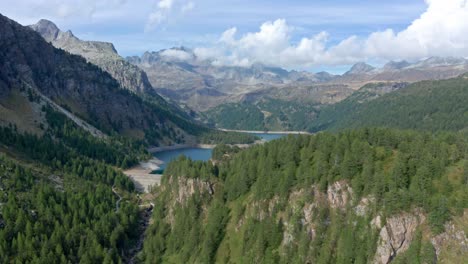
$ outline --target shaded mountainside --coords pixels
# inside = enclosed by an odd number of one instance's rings
[[[223,147],[224,154],[216,152],[223,161],[211,162],[195,162],[183,157],[168,166],[156,199],[152,225],[148,229],[140,260],[145,263],[381,263],[461,263],[468,258],[467,220],[468,216],[468,143],[462,134],[442,134],[437,136],[414,132],[383,129],[367,129],[336,134],[321,133],[313,136],[292,136],[240,151]]]
[[[323,108],[309,128],[310,131],[333,130],[374,126],[381,126],[408,129],[413,129],[434,131],[443,130],[460,130],[468,128],[468,75],[463,75],[457,78],[437,81],[424,81],[412,84],[372,100],[363,100],[363,98],[374,98],[375,93],[367,91],[370,86],[364,87],[342,102],[332,105]]]

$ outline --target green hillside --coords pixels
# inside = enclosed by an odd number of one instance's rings
[[[275,131],[281,130],[285,131],[290,130],[305,130],[311,121],[316,118],[317,107],[313,104],[304,103],[297,101],[288,101],[268,98],[264,98],[257,102],[247,102],[223,104],[207,111],[203,113],[209,121],[219,127],[228,129],[249,130],[266,130]]]
[[[395,92],[389,93],[373,100],[367,100],[361,101],[358,96],[352,96],[339,103],[323,108],[316,119],[312,121],[309,130],[314,132],[324,130],[336,131],[344,129],[376,126],[433,131],[447,130],[456,131],[468,128],[468,74],[457,78],[437,81],[424,81],[412,84]],[[363,94],[357,91],[358,95]]]

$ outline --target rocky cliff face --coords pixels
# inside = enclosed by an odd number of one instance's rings
[[[294,191],[290,194],[286,202],[277,196],[270,199],[260,200],[255,200],[246,204],[245,209],[240,211],[240,215],[233,217],[234,223],[230,224],[234,228],[229,232],[237,232],[231,236],[239,235],[243,231],[243,226],[253,221],[263,222],[278,218],[282,224],[282,236],[280,249],[281,253],[298,242],[298,228],[305,234],[312,243],[321,236],[321,225],[332,225],[333,217],[329,216],[321,221],[319,211],[330,211],[331,215],[337,214],[355,220],[372,219],[367,223],[366,232],[375,233],[378,238],[375,252],[370,262],[377,264],[388,264],[407,251],[414,241],[418,229],[427,229],[426,216],[419,208],[409,212],[402,212],[383,219],[380,212],[375,213],[370,209],[375,201],[374,197],[363,197],[360,201],[356,201],[353,190],[347,181],[339,181],[330,185],[325,191],[321,191],[317,185]],[[200,209],[199,213],[205,216],[209,208],[206,202],[212,199],[216,189],[215,184],[195,178],[170,177],[166,183],[162,185],[161,193],[170,192],[170,204],[166,222],[174,224],[176,206],[188,207],[189,199],[201,199],[203,204]],[[465,232],[451,222],[446,224],[446,229],[444,233],[437,235],[427,234],[437,254],[437,259],[448,259],[443,256],[446,251],[453,252],[455,247],[463,257],[468,254],[468,240]]]
[[[385,264],[390,263],[397,255],[406,251],[409,247],[414,237],[417,227],[424,223],[426,217],[420,212],[415,212],[413,213],[403,213],[399,215],[393,216],[387,219],[387,223],[381,228],[379,236],[378,244],[374,260],[374,263]],[[375,227],[379,228],[379,220],[376,219],[372,222],[375,223]]]
[[[151,94],[155,94],[144,71],[124,60],[117,52],[112,43],[93,41],[83,41],[73,35],[71,31],[62,32],[53,22],[43,19],[30,27],[40,34],[46,41],[57,47],[77,55],[83,56],[88,61],[98,66],[102,69],[107,72],[121,84],[125,88],[136,93]]]
[[[459,219],[454,220],[449,222],[445,224],[445,229],[442,233],[435,236],[431,238],[431,242],[435,249],[437,259],[445,258],[449,258],[453,263],[463,261],[468,259],[468,239],[466,231],[465,226],[468,222],[468,210],[465,210],[463,216]],[[451,251],[456,252],[456,256],[447,256],[447,251]]]

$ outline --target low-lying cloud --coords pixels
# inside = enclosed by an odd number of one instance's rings
[[[294,33],[294,27],[290,26],[284,19],[266,22],[261,25],[259,31],[245,34],[239,37],[235,27],[229,29],[222,33],[217,43],[212,46],[194,49],[197,56],[203,59],[212,59],[215,64],[247,66],[257,62],[284,67],[308,67],[322,65],[337,65],[354,63],[358,61],[416,60],[432,56],[444,56],[467,57],[468,53],[468,0],[426,0],[427,10],[404,30],[397,32],[391,29],[375,32],[364,38],[352,35],[335,45],[328,45],[329,36],[328,32],[322,32],[314,36],[302,38],[299,42],[293,44],[291,40]]]

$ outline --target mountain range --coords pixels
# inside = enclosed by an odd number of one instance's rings
[[[194,51],[183,47],[153,52],[146,52],[140,57],[135,56],[125,58],[131,63],[138,66],[146,72],[154,88],[163,95],[181,104],[186,104],[191,108],[202,112],[222,104],[240,102],[260,94],[267,94],[270,98],[283,100],[300,99],[307,102],[327,104],[341,101],[353,92],[368,83],[375,82],[414,82],[424,80],[431,80],[452,78],[468,71],[468,61],[462,58],[446,58],[432,57],[418,62],[410,63],[405,61],[389,62],[380,69],[364,63],[357,63],[347,72],[342,75],[335,75],[325,72],[316,73],[291,71],[276,67],[271,67],[257,63],[249,67],[219,66],[213,61],[199,59]]]

